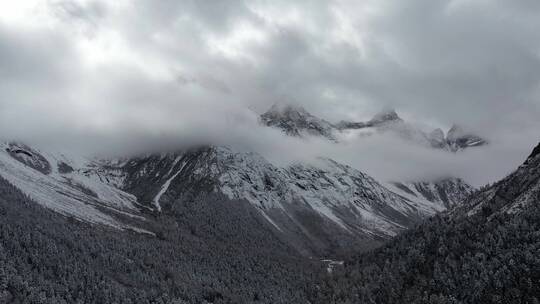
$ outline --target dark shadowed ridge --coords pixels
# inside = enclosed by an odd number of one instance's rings
[[[529,157],[528,157],[527,161],[532,159],[536,157],[536,156],[540,154],[540,144],[536,146]]]
[[[332,124],[309,113],[303,107],[290,105],[280,105],[274,104],[269,110],[260,116],[262,123],[267,126],[279,128],[288,135],[293,136],[311,135],[324,137],[331,140],[335,141],[335,137],[333,133],[335,128]]]

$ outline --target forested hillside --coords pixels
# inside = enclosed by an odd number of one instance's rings
[[[193,202],[190,206],[179,206],[177,210],[178,218],[160,217],[161,226],[149,222],[147,229],[156,232],[157,237],[94,226],[67,218],[47,210],[32,202],[4,180],[0,178],[0,303],[281,303],[302,303],[310,276],[307,270],[314,266],[305,259],[297,257],[295,252],[272,237],[272,233],[262,234],[263,229],[252,230],[248,228],[263,223],[254,222],[254,217],[246,214],[241,201],[228,208],[221,208],[220,198],[209,199],[212,203]],[[227,219],[214,221],[216,215]],[[198,212],[186,212],[197,207]]]
[[[348,262],[342,272],[336,272],[319,285],[313,296],[314,303],[540,303],[540,210],[536,208],[521,216],[500,214],[487,221],[479,215],[458,223],[448,218],[436,216],[414,231],[406,232],[388,245],[370,254],[362,255]]]
[[[540,303],[540,156],[534,152],[518,170],[503,180],[471,196],[462,207],[448,214],[435,216],[417,228],[402,234],[385,246],[367,254],[357,256],[346,262],[344,268],[323,279],[311,295],[314,303],[508,303]]]

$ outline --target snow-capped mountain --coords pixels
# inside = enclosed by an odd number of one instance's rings
[[[323,157],[312,163],[298,163],[284,167],[274,165],[256,153],[236,151],[229,148],[211,146],[173,153],[135,158],[125,162],[120,162],[115,166],[96,168],[85,173],[106,181],[107,170],[112,171],[114,181],[122,180],[121,189],[136,196],[139,203],[159,212],[167,213],[177,204],[185,204],[207,194],[221,194],[232,202],[242,200],[247,202],[273,230],[306,254],[353,246],[367,242],[385,240],[414,225],[424,218],[446,209],[446,206],[457,203],[458,191],[468,192],[470,187],[460,181],[455,181],[456,187],[443,187],[425,190],[404,191],[404,184],[400,187],[381,184],[369,176],[355,169]],[[456,192],[447,193],[450,188]]]
[[[246,199],[279,229],[280,215],[295,218],[293,209],[311,212],[346,230],[358,230],[370,234],[384,236],[392,235],[407,226],[411,218],[417,219],[437,211],[428,205],[422,205],[395,194],[362,172],[328,159],[321,159],[315,164],[298,163],[287,167],[277,167],[256,153],[236,152],[226,147],[206,147],[179,154],[168,155],[158,158],[153,156],[128,163],[126,170],[134,172],[127,180],[127,188],[145,188],[138,177],[142,171],[153,180],[144,182],[155,188],[139,194],[141,201],[159,203],[183,195],[196,195],[201,191],[221,192],[232,199]],[[371,220],[377,220],[381,225],[369,225]]]
[[[144,219],[141,215],[134,196],[108,184],[84,174],[87,166],[99,166],[83,158],[71,157],[58,153],[46,153],[19,143],[0,143],[0,175],[36,202],[61,214],[83,221],[100,224],[120,229],[140,230],[134,226],[126,224],[119,220],[119,217],[127,217],[140,220]]]
[[[461,127],[454,124],[445,136],[444,131],[438,128],[430,132],[426,132],[400,118],[394,110],[377,113],[369,122],[341,122],[337,124],[338,128],[341,132],[346,132],[352,130],[370,130],[373,132],[364,132],[361,134],[374,134],[387,132],[391,132],[406,140],[429,147],[455,152],[468,148],[480,146],[487,144],[487,140],[483,139],[475,134],[466,131]]]
[[[454,152],[488,144],[486,140],[470,132],[466,131],[460,126],[453,125],[446,135],[440,128],[427,132],[414,125],[402,119],[394,109],[386,110],[376,114],[373,118],[365,122],[359,122],[341,121],[335,124],[330,123],[307,112],[304,108],[287,105],[278,106],[274,105],[268,111],[261,115],[261,122],[265,125],[281,129],[285,133],[292,136],[300,136],[304,135],[321,136],[329,139],[335,142],[339,142],[339,135],[342,133],[356,132],[360,136],[369,136],[389,132],[399,137],[411,142],[428,147]]]
[[[462,180],[453,178],[433,181],[380,183],[361,171],[327,158],[320,158],[311,162],[300,162],[285,166],[275,165],[257,153],[234,150],[226,147],[208,146],[173,152],[118,159],[100,160],[53,152],[42,151],[20,143],[3,143],[0,152],[0,175],[37,202],[55,211],[82,221],[106,225],[111,227],[147,232],[143,223],[152,214],[168,214],[173,212],[175,204],[189,204],[209,195],[218,195],[234,204],[240,201],[246,202],[260,222],[305,254],[327,252],[332,249],[353,247],[368,242],[378,242],[392,237],[423,219],[457,204],[474,190]],[[352,129],[370,129],[376,132],[399,132],[400,136],[429,144],[436,141],[446,148],[449,138],[458,147],[466,147],[475,145],[474,138],[456,127],[448,137],[440,130],[427,135],[410,126],[399,117],[395,111],[380,113],[366,123],[340,123],[335,125],[309,114],[305,109],[289,106],[281,107],[275,106],[261,117],[261,122],[271,127],[278,127],[291,136],[321,136],[339,144],[337,133]]]
[[[488,142],[479,137],[466,132],[456,126],[452,127],[446,136],[441,129],[436,129],[429,133],[423,131],[414,125],[406,122],[400,117],[395,110],[391,109],[378,113],[370,120],[366,122],[350,122],[342,121],[334,125],[324,122],[325,134],[333,134],[332,139],[339,145],[339,132],[358,132],[363,136],[372,136],[386,132],[391,132],[403,139],[428,147],[454,152],[471,147],[483,145]],[[384,185],[388,188],[403,197],[416,202],[420,202],[436,211],[443,211],[458,204],[475,190],[472,187],[459,178],[449,177],[443,179],[401,182],[389,182]],[[268,126],[280,128],[287,134],[298,136],[302,134],[321,135],[320,133],[304,130],[306,124],[291,123],[290,114],[279,110],[275,106],[261,117],[266,117],[271,113],[272,123],[267,123],[268,119],[261,119]],[[315,117],[302,108],[302,117],[309,117],[311,121],[319,122],[324,120]],[[292,133],[290,125],[295,125]],[[295,107],[290,107],[289,112]]]
[[[323,157],[311,163],[297,163],[283,167],[277,166],[255,153],[210,146],[171,153],[150,155],[120,160],[91,160],[55,153],[41,152],[25,145],[12,143],[3,145],[0,154],[0,175],[37,202],[57,212],[87,222],[103,224],[121,229],[128,229],[145,232],[136,222],[144,222],[146,213],[169,213],[176,204],[188,204],[205,195],[220,195],[226,198],[233,204],[238,201],[245,201],[268,227],[305,254],[310,254],[387,239],[415,224],[422,219],[455,204],[464,195],[470,191],[470,187],[460,181],[441,182],[438,187],[427,184],[381,184],[369,176],[355,169]],[[133,220],[124,222],[125,216]]]

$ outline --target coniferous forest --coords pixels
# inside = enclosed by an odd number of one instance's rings
[[[398,237],[389,244],[371,253],[351,258],[344,268],[323,279],[312,296],[313,302],[318,303],[439,303],[443,304],[460,303],[540,303],[540,208],[534,208],[521,216],[498,214],[488,220],[482,215],[475,216],[459,222],[443,216],[436,216],[417,228]]]
[[[199,210],[198,215],[180,220],[164,219],[163,228],[153,227],[154,231],[160,231],[157,237],[97,227],[58,215],[34,203],[5,181],[0,178],[0,303],[301,303],[306,297],[314,268],[310,261],[299,256],[278,240],[268,240],[269,235],[259,235],[242,227],[252,224],[241,221],[251,220],[238,209],[236,214],[231,209],[216,211],[214,203],[208,210]],[[220,226],[208,221],[208,213],[220,213],[228,221],[216,221]]]

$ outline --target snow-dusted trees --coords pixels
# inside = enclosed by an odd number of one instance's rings
[[[0,177],[0,303],[245,303],[300,303],[305,297],[309,265],[305,259],[298,256],[271,233],[264,233],[265,229],[252,229],[259,224],[254,217],[246,216],[240,201],[230,206],[231,201],[223,202],[216,196],[192,201],[185,205],[179,204],[174,210],[176,217],[158,218],[146,228],[159,233],[160,238],[129,232],[120,232],[71,220],[45,209],[34,203]]]
[[[348,263],[342,272],[337,271],[330,277],[323,280],[324,284],[312,295],[314,303],[453,303],[538,303],[540,298],[540,207],[535,203],[528,211],[517,214],[508,214],[504,212],[490,213],[488,218],[484,211],[474,216],[456,220],[446,216],[438,216],[429,220],[418,228],[404,233],[385,246],[370,253],[355,257]]]

